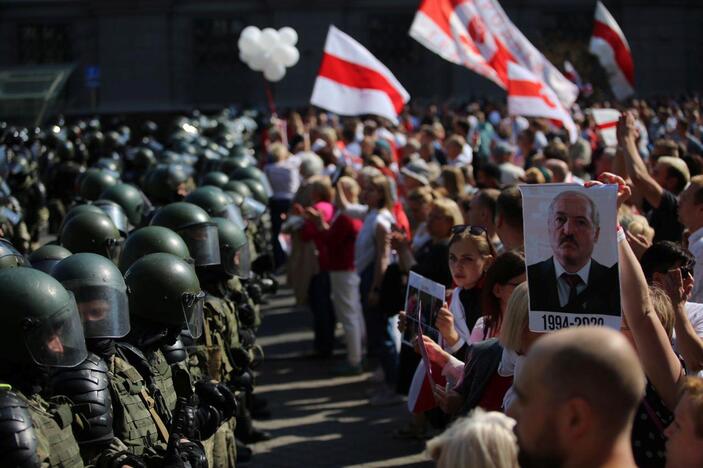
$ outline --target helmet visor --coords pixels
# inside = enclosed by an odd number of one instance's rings
[[[243,202],[242,206],[247,215],[247,219],[252,220],[257,220],[263,215],[266,210],[266,206],[260,202],[250,197],[246,197]]]
[[[126,235],[129,231],[129,221],[123,209],[117,205],[109,204],[100,204],[96,206],[98,206],[101,210],[107,214],[121,234]]]
[[[184,240],[194,261],[195,266],[215,265],[220,264],[220,260],[219,239],[216,224],[199,224],[179,230],[178,233]]]
[[[245,229],[246,226],[239,208],[233,203],[227,206],[224,212],[220,216],[229,220],[235,224],[235,225],[241,229]]]
[[[25,343],[31,357],[38,365],[54,367],[74,367],[86,359],[87,353],[81,321],[73,295],[69,292],[71,299],[62,309],[55,313],[47,320],[43,322],[31,320],[25,324]]]
[[[238,260],[238,273],[235,274],[243,279],[247,279],[250,277],[251,267],[251,255],[249,243],[247,242],[240,248],[235,256],[235,265]]]
[[[122,238],[117,239],[113,238],[108,238],[105,243],[106,248],[106,252],[105,256],[111,260],[116,264],[118,263],[122,250],[124,243],[124,239]]]
[[[27,262],[24,257],[11,243],[4,239],[0,239],[0,263],[6,264],[10,264],[14,266],[26,266]]]
[[[187,292],[182,295],[182,302],[185,321],[189,333],[192,338],[196,339],[201,336],[203,329],[204,316],[203,315],[203,308],[205,296],[205,292],[201,291],[197,293],[193,293]]]
[[[130,324],[128,308],[128,298],[125,289],[119,289],[102,284],[101,285],[71,284],[73,282],[66,282],[62,284],[74,293],[82,322],[85,336],[89,338],[117,338],[124,337],[130,331]]]

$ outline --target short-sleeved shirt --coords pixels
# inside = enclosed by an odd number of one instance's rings
[[[650,210],[647,216],[650,225],[655,231],[654,242],[665,240],[676,242],[681,241],[683,231],[683,227],[678,220],[678,199],[674,194],[664,189],[659,206]]]

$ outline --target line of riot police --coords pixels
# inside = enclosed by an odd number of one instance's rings
[[[176,119],[171,128],[161,133],[154,122],[144,122],[134,136],[128,126],[114,125],[107,131],[98,118],[69,124],[62,121],[45,129],[20,129],[0,124],[0,300],[2,317],[0,345],[0,434],[0,454],[4,466],[136,466],[230,467],[252,456],[247,444],[271,437],[253,426],[253,417],[267,415],[266,401],[254,395],[254,371],[263,359],[262,349],[256,342],[256,331],[261,323],[260,305],[266,293],[275,293],[269,219],[266,207],[271,192],[264,174],[257,169],[251,146],[258,125],[252,118],[224,112],[212,118],[197,114]]]

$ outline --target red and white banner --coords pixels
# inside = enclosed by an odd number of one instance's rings
[[[594,122],[596,126],[596,130],[606,146],[617,146],[617,137],[616,132],[617,124],[621,114],[620,112],[614,109],[602,109],[594,108],[589,110],[593,118]]]
[[[502,88],[507,89],[507,68],[510,61],[517,62],[541,78],[557,95],[559,99],[566,107],[570,107],[577,98],[578,88],[571,82],[539,52],[509,19],[497,0],[423,0],[417,12],[408,34],[429,49],[449,61],[466,67],[490,79]]]
[[[330,25],[326,41],[322,60],[311,98],[311,104],[341,115],[353,115],[372,114],[386,118],[394,122],[398,122],[398,115],[410,98],[408,93],[389,70],[365,48],[355,40],[335,27]]]
[[[507,88],[508,94],[508,111],[511,116],[542,117],[547,118],[561,125],[568,131],[570,143],[574,143],[578,137],[578,130],[569,113],[560,102],[555,93],[530,71],[511,61],[508,65],[508,84]]]
[[[564,64],[564,76],[580,88],[582,84],[581,78],[577,71],[571,62],[565,59]]]
[[[613,92],[616,98],[621,100],[626,98],[634,93],[634,66],[630,48],[622,31],[613,17],[599,0],[596,5],[594,26],[589,48],[590,52],[596,56],[606,71]]]

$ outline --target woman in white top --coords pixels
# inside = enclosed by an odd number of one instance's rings
[[[367,180],[361,179],[364,183],[362,187],[362,201],[369,207],[355,244],[355,268],[360,277],[360,292],[367,332],[367,346],[369,354],[375,354],[379,357],[387,386],[375,399],[379,404],[389,402],[397,398],[392,390],[395,385],[398,356],[398,352],[394,337],[394,328],[390,318],[378,307],[380,286],[385,272],[390,262],[390,247],[388,237],[395,220],[392,214],[393,202],[390,180],[383,175],[373,177]]]

